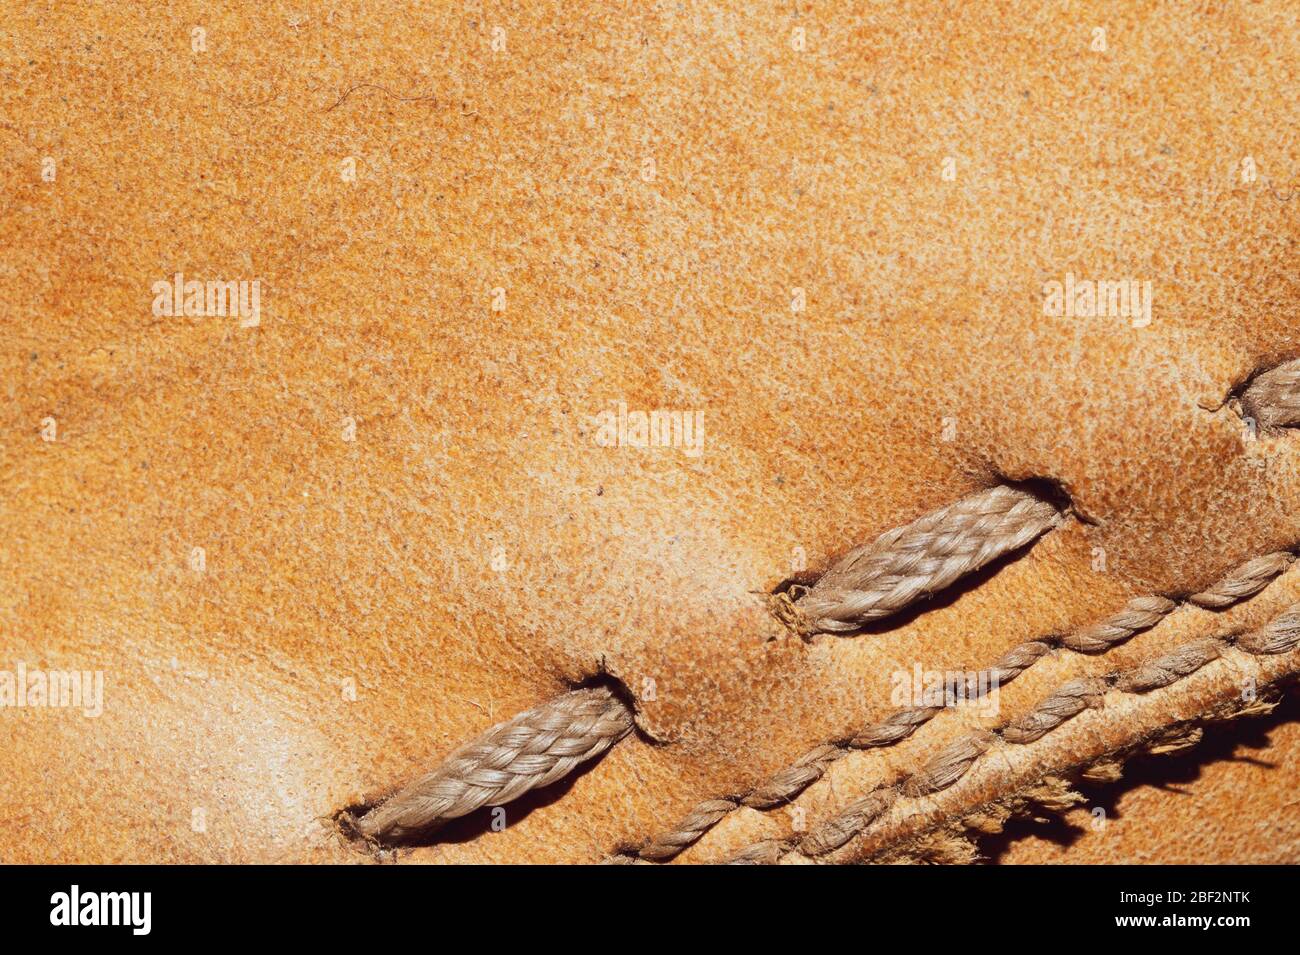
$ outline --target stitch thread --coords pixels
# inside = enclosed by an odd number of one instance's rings
[[[404,842],[431,831],[444,821],[464,815],[487,804],[503,804],[570,774],[578,765],[603,753],[632,729],[632,714],[625,704],[605,688],[593,688],[568,693],[496,725],[449,756],[439,768],[412,783],[354,822],[355,828],[365,838],[386,843]]]
[[[1124,671],[1102,678],[1071,681],[1040,701],[1033,711],[999,730],[977,732],[956,741],[927,762],[924,767],[901,782],[874,790],[803,836],[784,840],[764,840],[749,846],[728,861],[734,864],[775,863],[785,850],[809,857],[818,857],[841,847],[877,820],[898,798],[930,795],[954,785],[998,740],[1018,746],[1033,742],[1087,708],[1098,705],[1101,693],[1109,687],[1124,693],[1138,694],[1172,685],[1198,671],[1232,646],[1253,655],[1275,655],[1290,652],[1300,646],[1300,604],[1294,605],[1257,630],[1246,634],[1198,641]]]
[[[850,632],[869,622],[893,614],[916,601],[945,588],[1002,555],[1026,545],[1057,524],[1063,515],[1055,506],[1024,491],[1001,485],[975,493],[882,535],[872,542],[853,549],[836,563],[795,604],[814,632]]]
[[[786,624],[801,633],[846,633],[898,611],[1039,537],[1064,517],[1054,505],[1013,487],[999,486],[972,494],[850,551],[795,601],[789,594],[772,606]],[[578,765],[603,753],[633,728],[631,709],[605,689],[568,693],[495,726],[451,755],[443,764],[350,824],[370,841],[402,842],[489,803],[502,804],[568,775]],[[931,707],[899,711],[843,742],[822,745],[742,797],[703,801],[673,829],[634,851],[641,859],[663,861],[678,853],[739,805],[768,809],[789,800],[824,775],[829,765],[849,750],[890,745],[908,737],[941,709]],[[1136,598],[1111,618],[1061,637],[1060,646],[1076,652],[1099,653],[1160,621],[1180,604],[1154,595]],[[1243,410],[1265,427],[1300,424],[1300,359],[1258,375],[1241,396]],[[1224,607],[1258,591],[1295,558],[1282,551],[1250,560],[1207,591],[1187,598],[1187,603],[1210,608]],[[1027,724],[1007,728],[1012,735],[1034,739],[1086,707],[1095,685],[1062,688]],[[1039,639],[1012,649],[988,670],[999,684],[1008,682],[1052,649],[1053,642]],[[959,767],[970,752],[965,749],[950,767]]]

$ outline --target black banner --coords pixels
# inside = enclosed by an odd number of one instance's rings
[[[432,929],[437,947],[454,944],[472,926],[499,934],[501,944],[548,945],[566,941],[587,946],[628,933],[667,944],[806,931],[809,925],[837,926],[834,933],[878,933],[893,944],[920,944],[923,939],[996,939],[1011,932],[1027,944],[1046,939],[1203,934],[1208,937],[1254,931],[1282,932],[1294,919],[1294,869],[1248,867],[826,867],[728,867],[722,872],[703,867],[656,866],[459,868],[392,865],[344,867],[14,867],[0,868],[0,911],[9,941],[74,935],[77,944],[112,938],[119,943],[265,941],[383,944]]]

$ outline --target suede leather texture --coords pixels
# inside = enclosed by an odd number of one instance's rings
[[[603,673],[636,695],[638,733],[554,791],[505,810],[510,826],[402,853],[403,862],[596,862],[665,830],[699,801],[742,792],[812,749],[887,715],[891,672],[978,668],[1023,641],[1097,621],[1141,593],[1191,594],[1251,557],[1300,542],[1300,438],[1279,433],[1248,440],[1231,398],[1253,372],[1300,354],[1296,333],[1297,21],[1288,4],[991,4],[977,14],[928,1],[802,10],[731,3],[399,9],[361,4],[35,8],[6,5],[0,108],[0,300],[4,300],[0,422],[0,665],[104,670],[104,714],[0,711],[0,743],[19,769],[0,780],[0,856],[9,861],[367,861],[335,831],[333,813],[392,791],[492,724]],[[1071,517],[1018,558],[876,633],[803,641],[769,615],[762,595],[793,576],[813,576],[850,548],[982,487],[1022,478],[1056,482],[1072,503]],[[261,322],[153,315],[153,285],[174,275],[262,282]],[[1045,316],[1042,288],[1066,275],[1152,282],[1153,321]],[[617,406],[701,413],[703,453],[598,444],[599,416]],[[783,824],[779,812],[732,815],[680,860],[708,861]],[[1111,661],[1060,654],[1007,687],[1005,706]],[[911,764],[951,730],[942,720],[882,757]],[[835,800],[810,789],[818,814],[872,778],[851,758]],[[1140,645],[1194,626],[1189,611]]]

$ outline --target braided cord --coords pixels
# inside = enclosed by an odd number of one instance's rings
[[[1024,546],[1054,526],[1062,515],[1053,505],[1016,488],[1000,485],[965,497],[899,528],[892,529],[871,542],[849,552],[819,580],[796,604],[815,632],[847,632],[860,628],[863,624],[892,614],[921,598],[941,590],[1006,553]]]
[[[599,755],[632,730],[632,714],[626,705],[605,688],[571,691],[493,727],[452,754],[440,767],[404,788],[356,821],[356,827],[363,836],[383,842],[401,842],[429,832],[443,821],[465,815],[485,805],[501,805],[568,775],[580,764]]]

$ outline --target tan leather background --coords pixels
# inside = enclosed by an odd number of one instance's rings
[[[2,712],[0,742],[20,767],[0,780],[0,857],[15,861],[360,860],[333,836],[329,815],[408,780],[484,728],[603,670],[640,693],[639,734],[499,832],[414,851],[412,861],[594,861],[667,827],[699,800],[740,792],[815,746],[885,715],[892,670],[975,668],[1022,641],[1099,619],[1138,593],[1192,593],[1249,557],[1300,541],[1300,439],[1283,435],[1247,443],[1228,397],[1255,370],[1296,355],[1297,19],[1288,4],[992,4],[978,13],[942,2],[800,8],[710,3],[389,8],[371,4],[34,8],[6,0],[0,112],[0,301],[4,301],[0,420],[0,664],[106,670],[105,714]],[[806,560],[812,573],[855,544],[1002,478],[1059,481],[1081,515],[956,599],[874,635],[804,642],[778,628],[759,598]],[[1153,324],[1043,316],[1041,286],[1066,274],[1152,281]],[[262,280],[262,323],[153,316],[151,285],[174,274]],[[596,446],[593,417],[616,404],[703,412],[704,453]],[[1089,50],[1096,25],[1107,28],[1107,52]],[[205,27],[207,52],[191,52],[193,26]],[[1258,180],[1241,182],[1243,156],[1258,163]]]

